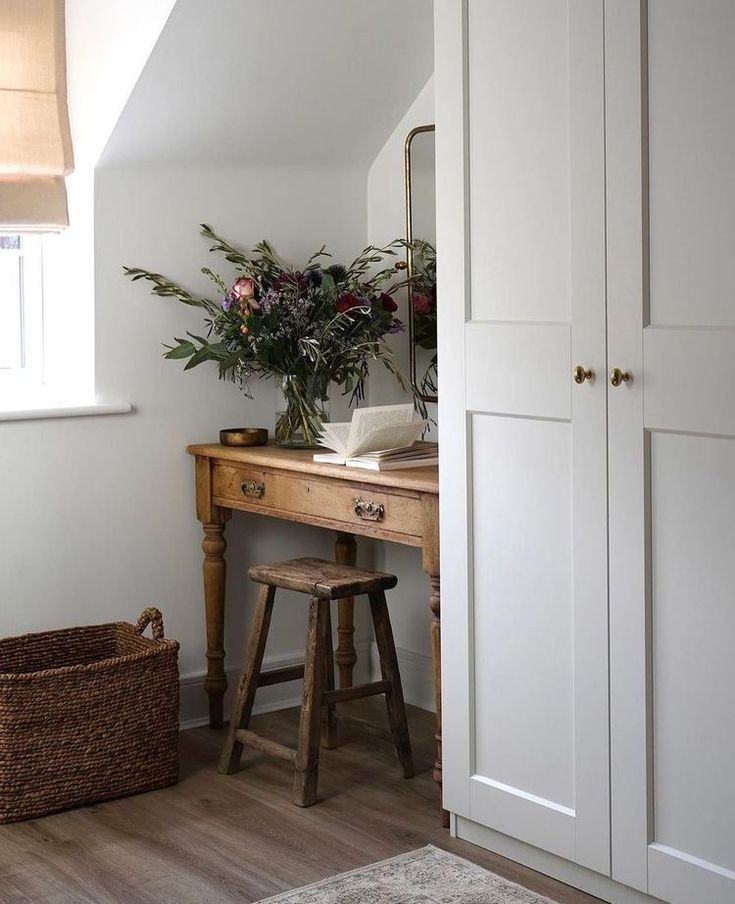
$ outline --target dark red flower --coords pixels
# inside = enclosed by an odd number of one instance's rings
[[[336,308],[339,313],[345,313],[357,307],[362,307],[364,303],[360,298],[351,293],[346,293],[339,298],[336,304]]]
[[[431,313],[432,309],[432,305],[430,297],[428,295],[421,293],[417,293],[413,295],[413,309],[416,314],[420,314],[422,315]]]
[[[392,297],[392,296],[386,293],[382,293],[380,296],[380,301],[384,310],[388,312],[392,313],[398,310],[398,306]]]

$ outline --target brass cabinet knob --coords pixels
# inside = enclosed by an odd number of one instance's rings
[[[632,376],[629,372],[616,367],[610,372],[610,382],[613,387],[619,387],[621,384],[630,382],[632,380]]]
[[[574,382],[581,385],[586,381],[592,382],[594,379],[594,372],[591,370],[586,368],[581,365],[577,365],[573,370],[573,376]]]

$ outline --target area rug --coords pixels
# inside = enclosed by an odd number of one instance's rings
[[[259,904],[553,904],[550,900],[502,878],[464,859],[430,845],[423,848],[266,899]]]

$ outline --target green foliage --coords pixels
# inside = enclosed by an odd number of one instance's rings
[[[193,295],[186,290],[159,274],[137,268],[123,267],[124,272],[134,281],[143,279],[153,284],[152,293],[162,297],[172,297],[187,305],[203,308],[210,313],[216,312],[217,307],[216,303]]]
[[[246,253],[219,236],[209,224],[201,224],[201,233],[210,244],[210,251],[222,257],[232,267],[234,278],[231,283],[206,266],[201,271],[212,283],[220,296],[217,301],[195,295],[161,274],[134,267],[122,268],[131,281],[146,280],[154,295],[170,298],[205,311],[206,336],[189,333],[165,347],[164,358],[183,361],[187,371],[209,360],[217,364],[219,377],[237,382],[247,394],[250,375],[294,378],[296,385],[317,375],[324,384],[337,383],[352,401],[363,400],[370,362],[379,361],[406,387],[385,337],[404,328],[395,315],[391,294],[407,282],[398,278],[405,264],[391,261],[407,243],[399,239],[384,247],[369,245],[348,265],[337,263],[322,266],[331,256],[324,245],[310,257],[300,271],[283,264],[268,241],[262,240]]]

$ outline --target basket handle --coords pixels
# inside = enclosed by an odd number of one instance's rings
[[[164,631],[163,618],[160,610],[154,607],[148,607],[142,611],[135,627],[135,633],[142,635],[147,626],[151,625],[153,640],[160,641],[164,639]]]

